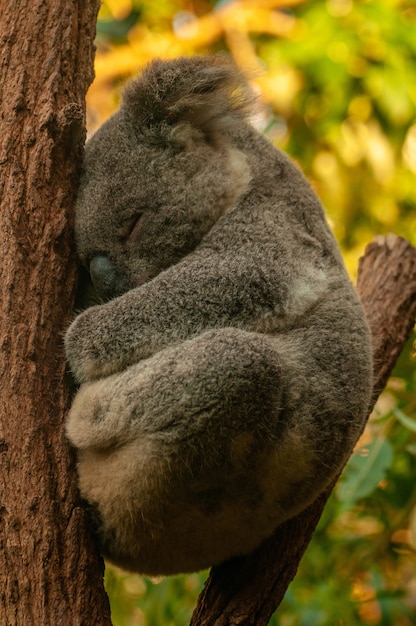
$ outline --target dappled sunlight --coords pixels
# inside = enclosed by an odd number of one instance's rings
[[[405,165],[413,172],[416,173],[416,124],[413,124],[408,130],[403,146],[402,152]]]

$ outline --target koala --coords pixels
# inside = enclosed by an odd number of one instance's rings
[[[250,124],[252,95],[238,69],[231,62],[216,56],[153,61],[125,90],[120,108],[87,142],[77,203],[75,232],[79,258],[88,273],[90,306],[76,316],[66,333],[65,346],[70,367],[79,386],[66,423],[67,438],[77,450],[80,493],[90,509],[104,557],[123,568],[149,575],[167,575],[200,570],[254,550],[283,522],[307,507],[341,470],[365,424],[372,383],[370,337],[362,306],[348,277],[319,200],[300,170]]]

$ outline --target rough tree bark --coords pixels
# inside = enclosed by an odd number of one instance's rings
[[[93,41],[99,0],[0,0],[0,202],[0,311],[0,624],[5,626],[110,625],[109,607],[102,583],[103,567],[85,522],[85,516],[77,501],[74,464],[63,436],[62,424],[68,398],[62,335],[71,315],[75,280],[75,266],[71,242],[73,205],[84,136],[85,94],[93,76]]]
[[[294,577],[300,560],[311,539],[314,530],[334,485],[330,486],[310,507],[298,516],[279,527],[273,536],[262,545],[254,554],[233,560],[212,569],[191,620],[191,626],[266,626],[272,614],[280,604],[289,584]],[[416,249],[404,240],[389,234],[386,238],[376,238],[367,248],[364,256],[360,262],[357,288],[362,299],[373,336],[374,376],[374,389],[369,414],[384,387],[397,359],[414,325],[416,314]]]

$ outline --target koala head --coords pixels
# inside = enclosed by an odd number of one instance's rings
[[[89,272],[96,291],[101,299],[109,299],[144,283],[191,252],[226,210],[235,204],[247,189],[250,177],[245,155],[233,145],[232,138],[244,121],[251,97],[239,72],[231,63],[217,58],[193,57],[192,59],[182,58],[169,62],[154,61],[125,91],[121,107],[95,134],[86,146],[76,212],[76,235],[79,257]]]

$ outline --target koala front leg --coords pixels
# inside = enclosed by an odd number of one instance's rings
[[[97,379],[118,372],[168,346],[178,344],[211,328],[224,328],[228,326],[258,330],[265,319],[268,328],[274,324],[284,327],[292,315],[286,279],[280,279],[281,266],[287,268],[288,263],[269,263],[272,269],[266,269],[256,256],[256,248],[230,250],[223,256],[211,250],[197,251],[148,282],[105,304],[89,308],[76,318],[67,331],[65,342],[67,357],[75,378],[80,382]],[[321,284],[320,272],[315,286],[312,272],[308,278],[309,288],[314,298],[304,298],[301,305],[296,305],[296,315],[300,315],[317,300],[321,297],[325,285]]]
[[[168,346],[176,344],[201,333],[207,328],[228,326],[231,321],[229,311],[237,309],[229,302],[240,292],[238,272],[230,268],[221,276],[217,274],[217,263],[211,258],[202,262],[197,260],[188,259],[171,268],[151,281],[105,304],[89,308],[78,316],[68,329],[65,340],[67,357],[75,378],[80,382],[97,379],[118,372]]]

